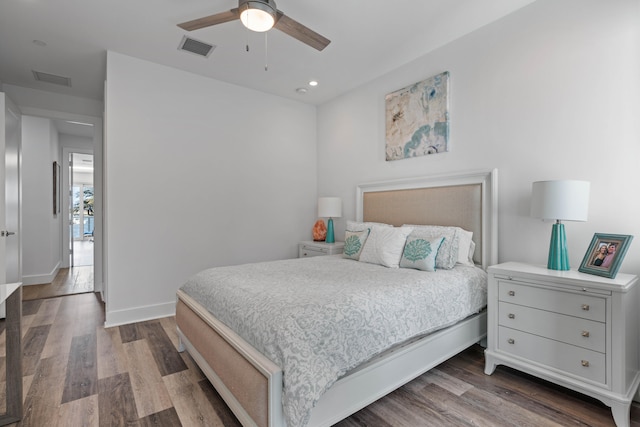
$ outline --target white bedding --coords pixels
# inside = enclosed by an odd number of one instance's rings
[[[322,394],[341,376],[374,356],[399,343],[455,323],[486,307],[486,273],[480,268],[460,265],[451,270],[428,272],[404,268],[394,269],[345,259],[338,255],[287,260],[208,269],[190,278],[181,289],[205,306],[214,316],[232,329],[259,351],[283,369],[283,412],[289,426],[305,426],[311,410]]]

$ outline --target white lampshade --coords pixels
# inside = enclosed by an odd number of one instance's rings
[[[260,32],[265,32],[272,28],[275,24],[276,10],[275,2],[272,0],[266,0],[258,1],[244,0],[239,3],[240,19],[244,26],[253,31]]]
[[[318,200],[318,217],[333,218],[338,218],[342,216],[342,202],[341,198],[337,197],[320,197]]]
[[[538,218],[547,219],[573,221],[587,221],[590,186],[590,182],[586,181],[570,180],[557,180],[555,181],[544,181],[534,182],[532,186],[531,216]]]

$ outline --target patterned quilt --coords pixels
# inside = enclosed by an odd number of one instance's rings
[[[486,273],[480,268],[458,265],[454,269],[429,272],[402,268],[394,269],[342,258],[338,255],[277,261],[208,269],[192,277],[182,286],[182,290],[197,300],[215,316],[258,350],[283,369],[283,410],[288,426],[305,426],[309,419],[311,410],[322,395],[336,380],[355,367],[399,343],[455,323],[486,307]]]

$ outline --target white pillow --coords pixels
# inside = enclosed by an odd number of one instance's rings
[[[371,230],[360,255],[359,261],[380,265],[392,268],[398,268],[400,260],[407,237],[413,229],[409,227],[395,227],[373,226]]]
[[[382,223],[370,222],[362,222],[347,220],[346,230],[351,231],[361,231],[365,230],[370,229],[375,226],[388,227],[394,227],[391,225]]]
[[[444,239],[443,237],[439,237],[430,241],[428,241],[420,237],[409,235],[406,241],[402,257],[399,266],[402,268],[412,268],[425,271],[435,271],[436,266],[435,263],[436,257],[440,246]]]
[[[369,229],[366,229],[362,231],[351,231],[347,230],[345,233],[345,243],[343,251],[343,257],[351,259],[358,260],[363,248],[369,234]]]
[[[413,228],[412,237],[419,237],[424,239],[430,241],[438,237],[444,237],[444,240],[440,246],[436,258],[436,267],[443,269],[452,269],[458,261],[459,234],[457,233],[457,229],[461,229],[457,227],[426,225],[403,225],[403,227]],[[468,248],[465,253],[468,254]]]
[[[471,241],[470,245],[468,258],[469,264],[470,265],[475,265],[474,257],[476,246],[475,242]]]
[[[472,240],[473,232],[462,229],[463,228],[456,227],[459,238],[458,254],[458,258],[457,262],[466,265],[474,265],[473,258],[473,254],[475,250],[475,244]],[[473,252],[471,247],[473,242]]]

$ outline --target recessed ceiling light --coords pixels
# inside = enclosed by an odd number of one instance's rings
[[[41,40],[37,40],[37,39],[32,41],[35,45],[43,47],[48,45],[47,44],[47,43]]]
[[[303,95],[307,93],[307,89],[306,88],[301,87],[299,88],[295,89],[296,93],[301,94]]]
[[[310,80],[308,84],[310,84],[308,85],[314,87],[318,85],[318,82],[314,80],[311,80],[311,82]]]

